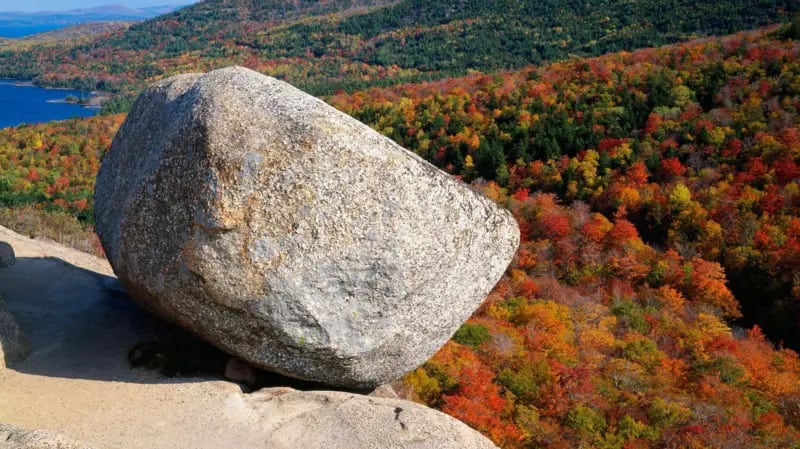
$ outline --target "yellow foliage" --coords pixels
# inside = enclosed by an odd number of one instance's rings
[[[615,340],[614,334],[607,329],[587,329],[580,333],[578,340],[578,346],[584,351],[604,351],[614,346]]]
[[[518,312],[511,317],[511,322],[518,325],[525,325],[527,332],[527,340],[532,347],[545,351],[551,356],[560,359],[574,359],[576,352],[576,347],[574,343],[574,336],[573,325],[569,307],[552,301],[541,301],[521,307]]]
[[[474,163],[473,159],[471,155],[467,155],[464,160],[464,164],[465,168],[469,169],[474,168]]]
[[[669,195],[669,200],[671,205],[677,209],[682,209],[688,205],[692,198],[691,193],[687,186],[682,183],[678,183],[672,190]]]
[[[587,187],[591,187],[595,185],[597,178],[597,171],[599,164],[599,154],[596,150],[586,150],[586,154],[584,158],[580,163],[579,167],[580,173]]]
[[[527,276],[525,272],[523,270],[517,269],[512,269],[511,272],[510,279],[511,285],[515,287],[519,285],[522,281],[524,281]]]
[[[716,316],[704,313],[699,313],[694,324],[688,330],[684,342],[686,347],[691,351],[694,358],[700,361],[708,362],[713,358],[705,348],[708,344],[717,338],[722,337],[732,338],[731,330],[727,325]]]
[[[503,321],[508,321],[511,316],[511,311],[507,308],[498,306],[497,304],[491,304],[486,311],[487,315],[493,318]]]
[[[658,289],[658,297],[661,303],[670,310],[674,311],[678,311],[682,310],[686,302],[686,301],[682,294],[677,290],[669,286],[664,285]]]
[[[728,127],[714,127],[709,133],[709,139],[710,143],[717,146],[722,145],[724,142],[727,134],[727,130],[731,129]]]
[[[641,203],[641,198],[638,190],[634,188],[628,187],[621,187],[618,192],[618,197],[621,203],[628,208],[634,208]]]
[[[425,402],[431,401],[436,399],[440,393],[440,385],[436,379],[428,375],[425,369],[421,367],[405,376],[405,382],[412,390],[416,398]]]
[[[622,144],[622,145],[615,149],[615,154],[613,159],[616,160],[626,160],[624,161],[630,160],[633,155],[633,150],[627,141]]]

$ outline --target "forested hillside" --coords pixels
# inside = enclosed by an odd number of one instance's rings
[[[314,94],[329,94],[338,89],[348,90],[466,74],[468,70],[484,71],[516,68],[541,62],[677,42],[698,36],[724,34],[788,19],[800,4],[786,0],[747,2],[736,1],[684,0],[634,2],[626,0],[579,1],[565,0],[461,0],[454,2],[367,0],[300,1],[251,0],[207,0],[189,8],[101,36],[89,43],[68,41],[55,45],[43,45],[27,49],[0,52],[0,77],[33,79],[44,85],[127,92],[141,88],[145,82],[178,72],[199,71],[234,64],[243,65],[289,81]],[[120,102],[108,106],[118,109],[126,106]]]
[[[799,348],[797,302],[800,298],[800,242],[799,228],[800,122],[797,112],[800,89],[800,53],[797,40],[783,39],[798,24],[775,33],[751,33],[657,49],[623,53],[492,76],[486,75],[332,97],[332,103],[467,181],[479,178],[494,180],[511,191],[521,190],[554,192],[566,204],[580,200],[607,217],[620,216],[630,219],[648,243],[723,263],[747,316],[769,324],[775,338]]]
[[[800,361],[794,351],[781,349],[783,341],[797,349],[800,288],[800,75],[800,22],[791,27],[570,62],[496,75],[485,75],[336,96],[330,101],[452,173],[483,186],[484,191],[514,212],[523,229],[523,244],[506,278],[497,287],[488,302],[437,356],[406,380],[418,398],[472,424],[504,447],[697,448],[792,448],[800,443]]]
[[[101,161],[125,116],[116,115],[84,119],[75,119],[32,126],[25,125],[0,130],[0,205],[7,207],[18,207],[34,205],[45,211],[69,213],[86,222],[93,222],[92,199],[95,178]]]
[[[522,228],[522,245],[510,269],[481,309],[430,362],[405,378],[407,393],[470,424],[505,448],[798,448],[800,434],[800,357],[782,343],[798,349],[798,302],[800,294],[800,23],[660,47],[490,74],[476,73],[463,77],[327,96],[326,100],[474,186],[514,212]],[[87,215],[98,161],[118,126],[121,115],[0,131],[0,197],[5,204]],[[0,218],[24,221],[14,212],[4,212]]]
[[[89,23],[68,26],[51,31],[43,32],[19,38],[8,39],[4,38],[0,38],[0,47],[8,47],[5,49],[13,49],[18,50],[28,48],[37,44],[44,45],[55,42],[62,42],[66,40],[70,40],[75,43],[92,39],[96,36],[118,30],[123,30],[130,26],[131,22],[93,22]]]

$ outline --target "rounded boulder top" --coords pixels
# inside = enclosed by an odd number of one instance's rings
[[[153,84],[139,97],[104,159],[96,184],[95,211],[98,234],[115,273],[132,297],[151,311],[174,322],[247,362],[285,375],[350,388],[369,388],[399,377],[423,363],[442,346],[483,301],[511,261],[519,243],[519,228],[511,214],[480,194],[351,117],[285,83],[244,68],[232,67],[203,74],[180,75]]]

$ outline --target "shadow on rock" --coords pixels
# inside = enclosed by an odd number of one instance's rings
[[[129,299],[115,278],[77,267],[57,258],[23,258],[17,258],[16,264],[0,271],[0,293],[6,300],[8,309],[15,318],[30,345],[30,353],[26,359],[9,365],[10,369],[35,375],[70,378],[151,383],[171,380],[138,370],[131,370],[127,354],[137,343],[150,340],[168,340],[179,331],[153,317]]]
[[[15,318],[30,344],[30,353],[24,360],[9,364],[10,369],[34,375],[119,382],[158,383],[193,382],[226,378],[241,385],[243,391],[248,392],[267,387],[285,386],[300,390],[332,389],[319,383],[295,379],[258,369],[241,362],[195,336],[153,316],[131,300],[115,278],[78,267],[57,258],[22,258],[12,267],[0,271],[0,295],[5,297],[8,309]]]

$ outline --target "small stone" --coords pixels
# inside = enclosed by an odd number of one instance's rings
[[[392,399],[399,399],[400,397],[394,389],[391,384],[386,384],[378,387],[371,392],[369,396]]]

